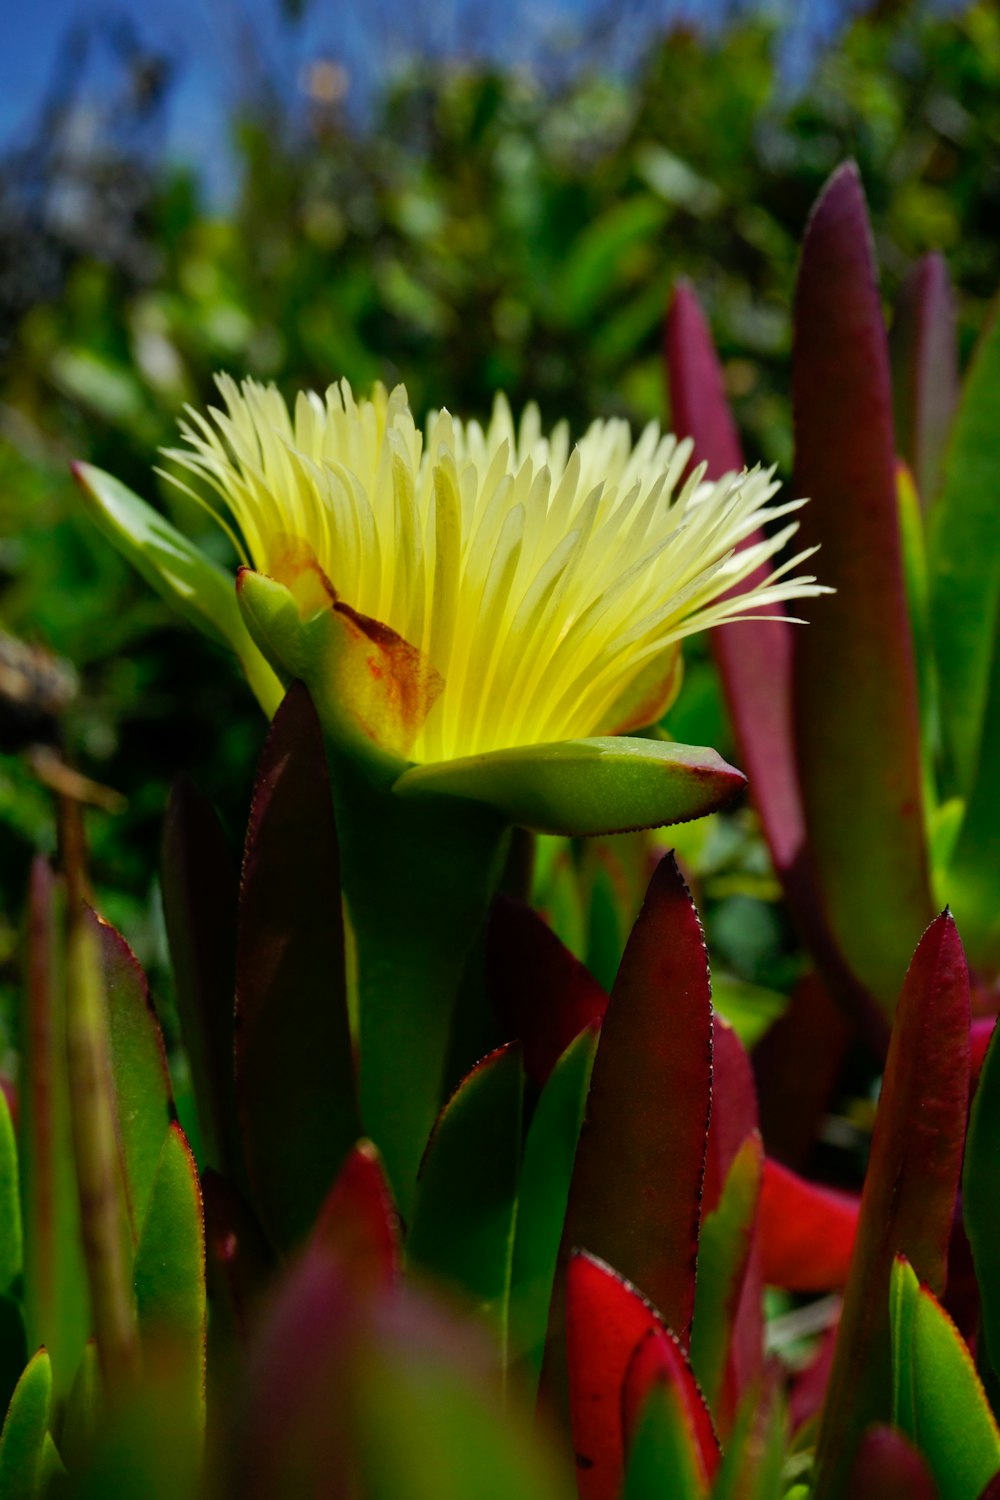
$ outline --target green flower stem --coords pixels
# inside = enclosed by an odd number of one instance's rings
[[[409,800],[394,795],[388,780],[377,780],[359,761],[332,747],[330,755],[345,894],[357,952],[360,1047],[360,1101],[365,1130],[379,1147],[403,1217],[410,1216],[418,1168],[444,1094],[447,1056],[456,1000],[467,962],[503,873],[509,837],[506,821],[496,812],[476,802],[446,795]]]

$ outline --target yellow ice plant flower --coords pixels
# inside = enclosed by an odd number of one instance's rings
[[[619,733],[651,723],[666,709],[679,681],[680,641],[687,635],[792,599],[827,591],[797,570],[810,554],[802,551],[741,592],[739,586],[783,548],[798,526],[789,520],[766,539],[736,550],[760,526],[789,517],[804,501],[771,503],[778,489],[772,473],[758,470],[705,483],[703,464],[683,480],[692,448],[650,423],[635,444],[623,420],[595,421],[575,446],[564,422],[545,437],[535,405],[529,405],[516,427],[507,400],[498,395],[487,428],[438,411],[418,430],[402,386],[358,400],[346,381],[298,396],[292,413],[276,388],[222,376],[217,380],[225,409],[188,413],[180,428],[187,445],[167,455],[214,488],[222,506],[210,505],[248,566],[291,587],[304,617],[335,605],[401,648],[392,661],[421,664],[423,688],[405,752],[417,762],[436,762],[505,748]]]

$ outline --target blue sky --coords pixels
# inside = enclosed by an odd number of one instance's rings
[[[303,22],[295,28],[280,23],[278,0],[4,0],[0,28],[0,151],[27,137],[52,78],[61,41],[75,22],[125,17],[144,44],[164,50],[177,63],[168,116],[168,147],[172,156],[210,165],[213,143],[225,144],[225,121],[245,74],[248,39],[268,57],[273,77],[291,89],[305,60],[318,55],[337,55],[347,60],[361,88],[419,39],[445,52],[469,36],[474,25],[487,50],[500,54],[530,53],[536,40],[556,18],[571,23],[602,0],[368,0],[307,0]],[[863,7],[863,0],[645,0],[641,10],[656,25],[681,15],[706,19],[741,10],[764,10],[785,20],[785,56],[801,74],[811,50],[834,32],[839,18]],[[103,69],[110,70],[107,51],[97,47],[86,73],[90,87],[99,86]]]

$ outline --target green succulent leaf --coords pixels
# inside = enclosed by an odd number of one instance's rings
[[[857,1229],[817,1447],[816,1497],[821,1500],[844,1496],[857,1448],[866,1427],[889,1419],[892,1389],[888,1291],[894,1256],[905,1253],[931,1288],[943,1292],[967,1122],[970,1058],[969,976],[955,921],[947,910],[929,926],[916,950],[899,999],[880,1097]]]
[[[135,1260],[134,1277],[139,1333],[145,1350],[170,1354],[176,1402],[182,1403],[190,1419],[192,1435],[201,1436],[205,1418],[206,1302],[205,1279],[205,1241],[201,1194],[195,1162],[180,1126],[174,1123],[164,1141]]]
[[[23,1259],[23,1239],[16,1138],[9,1108],[4,1092],[0,1089],[0,1294],[6,1292],[21,1271]]]
[[[716,1208],[705,1216],[699,1235],[695,1306],[691,1340],[691,1364],[710,1408],[715,1412],[722,1387],[732,1331],[751,1247],[751,1238],[761,1189],[764,1159],[760,1135],[755,1133],[745,1139],[733,1161]]]
[[[542,1365],[551,1300],[573,1165],[599,1036],[599,1023],[591,1022],[567,1048],[542,1089],[527,1135],[518,1193],[518,1207],[511,1282],[510,1348],[520,1367],[521,1384],[530,1398],[535,1392]]]
[[[269,715],[281,699],[280,684],[249,636],[237,604],[233,577],[211,561],[154,508],[111,475],[87,463],[74,464],[74,474],[93,520],[102,532],[148,582],[194,626],[239,657],[252,689]]]
[[[970,792],[980,759],[984,716],[995,648],[996,626],[1000,596],[1000,515],[995,502],[995,478],[1000,457],[1000,435],[995,418],[1000,391],[1000,318],[994,308],[966,377],[945,464],[942,487],[931,516],[929,552],[932,626],[939,668],[943,735],[952,765],[957,793]]]
[[[981,1303],[983,1351],[994,1371],[1000,1367],[1000,1196],[997,1192],[997,1162],[1000,1155],[1000,1046],[995,1028],[985,1057],[972,1103],[964,1156],[962,1201],[964,1222],[973,1256]]]
[[[893,1266],[890,1294],[893,1368],[893,1421],[928,1460],[942,1500],[976,1500],[988,1482],[1000,1471],[1000,1435],[967,1346],[949,1316],[926,1286],[921,1285],[910,1263],[900,1256]]]
[[[39,1349],[27,1366],[14,1392],[0,1436],[0,1492],[6,1500],[37,1500],[41,1495],[46,1475],[43,1461],[48,1435],[52,1398],[52,1371],[49,1357],[45,1349]]]
[[[664,1382],[656,1382],[651,1387],[636,1428],[627,1465],[622,1500],[661,1500],[667,1484],[673,1500],[702,1500],[706,1492],[704,1469],[680,1400],[674,1388]]]
[[[38,859],[32,867],[28,899],[26,976],[20,1019],[23,1042],[21,1103],[18,1134],[24,1259],[24,1322],[29,1348],[47,1347],[57,1398],[68,1395],[90,1331],[89,1293],[83,1256],[79,1201],[69,1107],[62,921],[63,893],[45,860]]]
[[[702,816],[723,806],[745,785],[745,778],[710,749],[619,736],[513,748],[456,760],[411,767],[394,783],[393,794],[407,798],[444,794],[483,803],[495,809],[508,822],[540,833],[584,835],[606,834],[685,821]]]
[[[111,925],[91,913],[89,917],[99,949],[107,1007],[108,1042],[118,1135],[121,1146],[130,1223],[134,1242],[145,1216],[164,1141],[173,1115],[173,1101],[164,1043],[144,973],[129,945]]]
[[[502,1346],[506,1348],[518,1176],[520,1163],[524,1076],[519,1046],[511,1044],[489,1055],[462,1081],[443,1110],[431,1138],[417,1186],[417,1196],[407,1244],[408,1265],[452,1284],[483,1307],[498,1328]]]

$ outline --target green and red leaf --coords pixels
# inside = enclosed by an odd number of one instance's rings
[[[173,787],[165,819],[162,858],[162,896],[181,1031],[192,1075],[199,1125],[207,1165],[238,1178],[242,1150],[236,1113],[234,1072],[236,956],[239,873],[215,811],[186,778],[179,778]]]
[[[244,857],[237,952],[237,1087],[247,1166],[262,1222],[277,1248],[287,1248],[305,1237],[348,1152],[361,1133],[357,1107],[353,1055],[347,1008],[338,847],[322,734],[306,689],[295,683],[275,715],[259,765]]]
[[[418,1181],[415,1205],[406,1246],[408,1266],[451,1284],[487,1311],[498,1327],[502,1346],[506,1346],[518,1180],[520,1164],[524,1075],[518,1046],[510,1043],[482,1060],[462,1081],[444,1107],[430,1139]]]
[[[564,1236],[564,1250],[582,1249],[607,1260],[652,1300],[665,1320],[686,1343],[693,1314],[697,1241],[710,1106],[712,1054],[712,1015],[707,957],[700,920],[672,855],[659,864],[624,954],[603,1023],[574,1169]]]
[[[608,1005],[608,996],[586,967],[569,951],[544,920],[528,905],[502,894],[494,902],[487,931],[486,979],[493,1008],[500,1022],[504,1038],[520,1041],[528,1078],[543,1085],[571,1042],[586,1028],[601,1020]]]
[[[926,1458],[942,1500],[977,1500],[983,1489],[1000,1471],[1000,1434],[969,1350],[958,1331],[929,1288],[921,1283],[907,1259],[900,1255],[893,1267],[891,1289],[893,1421]]]
[[[133,1243],[137,1243],[150,1198],[164,1142],[174,1114],[173,1101],[165,1047],[144,973],[128,943],[111,925],[94,913],[88,913],[99,947],[107,1012],[109,1056],[124,1183]]]
[[[370,1141],[360,1141],[350,1152],[320,1210],[310,1241],[312,1247],[322,1246],[325,1253],[335,1255],[358,1287],[386,1287],[394,1284],[401,1274],[402,1256],[399,1220],[378,1152]]]
[[[857,168],[849,163],[835,171],[813,210],[804,238],[796,294],[792,376],[795,437],[795,490],[810,499],[801,513],[801,543],[821,546],[818,568],[835,595],[802,603],[809,625],[795,634],[795,714],[797,753],[809,846],[830,927],[852,970],[890,1012],[907,959],[932,913],[924,821],[917,681],[904,586],[896,482],[889,357],[864,197]]]
[[[44,1345],[49,1352],[54,1389],[60,1399],[68,1395],[90,1331],[89,1293],[83,1257],[79,1207],[69,1109],[62,930],[64,896],[47,863],[39,857],[32,866],[28,896],[26,974],[20,1023],[23,1083],[19,1115],[20,1183],[24,1252],[24,1316],[29,1349]]]
[[[889,1417],[892,1393],[889,1324],[889,1284],[894,1256],[904,1253],[932,1289],[942,1292],[965,1136],[969,1075],[969,978],[961,943],[952,915],[946,911],[929,926],[916,951],[900,996],[883,1083],[817,1455],[816,1500],[842,1495],[863,1429]]]
[[[799,857],[805,837],[795,758],[792,710],[792,628],[782,619],[760,619],[712,632],[711,643],[723,683],[742,762],[779,873],[789,871]],[[679,438],[691,437],[695,443],[689,468],[704,461],[709,480],[745,468],[737,430],[725,395],[723,377],[707,323],[692,288],[682,280],[676,287],[666,321],[665,347],[673,429]],[[768,571],[764,565],[744,583],[747,589]],[[747,538],[746,546],[760,539],[757,535]]]
[[[958,352],[954,300],[946,261],[938,254],[928,254],[915,263],[902,283],[896,303],[890,337],[895,427],[897,450],[910,469],[924,507],[929,508],[937,493],[944,454],[959,398]]]
[[[628,1424],[634,1424],[651,1385],[663,1379],[677,1391],[708,1470],[713,1473],[718,1452],[710,1419],[682,1348],[653,1307],[617,1272],[589,1253],[574,1254],[568,1267],[566,1321],[571,1420],[580,1500],[617,1500],[624,1472]],[[648,1338],[654,1344],[633,1369],[633,1360]]]

